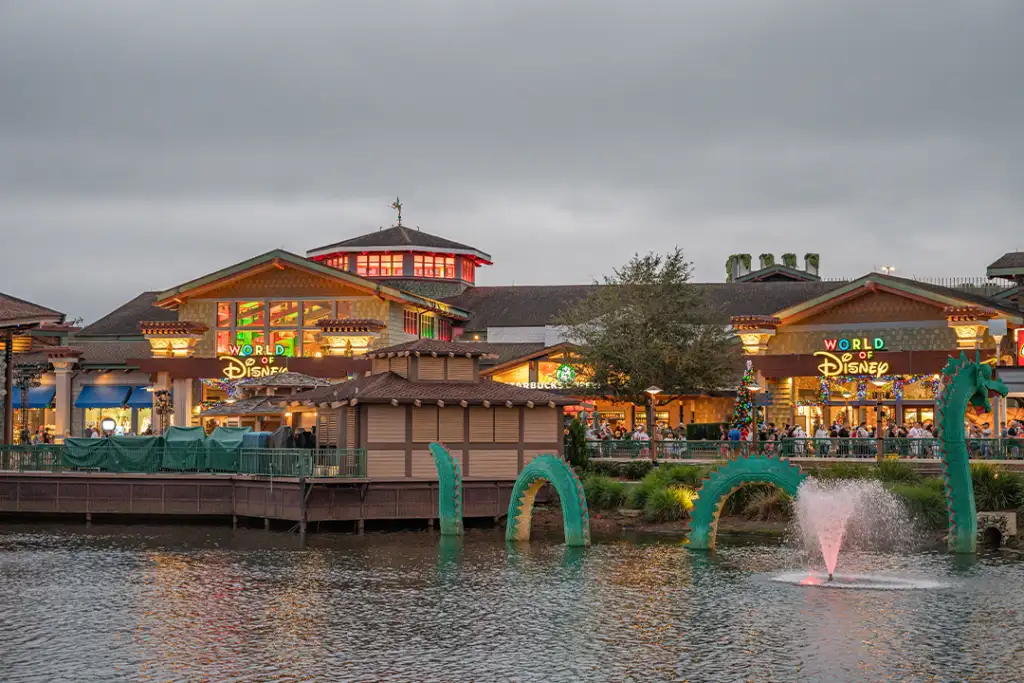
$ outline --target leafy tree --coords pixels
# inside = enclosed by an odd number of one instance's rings
[[[565,453],[567,461],[575,468],[581,472],[586,469],[589,459],[589,455],[586,440],[586,428],[582,420],[575,418],[570,424],[565,440]]]
[[[643,404],[647,402],[646,388],[656,384],[667,396],[718,389],[735,384],[740,368],[740,351],[727,329],[728,318],[711,306],[700,291],[691,284],[692,266],[677,247],[667,254],[635,255],[629,262],[606,277],[594,293],[565,312],[561,321],[568,341],[577,345],[578,361],[592,373],[591,379],[608,398]],[[647,415],[649,425],[654,415]]]

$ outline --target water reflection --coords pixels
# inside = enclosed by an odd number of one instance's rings
[[[803,566],[802,556],[775,544],[719,545],[718,553],[693,553],[677,542],[611,540],[588,549],[566,548],[556,537],[508,546],[498,531],[471,530],[464,539],[417,533],[311,535],[308,549],[297,549],[293,537],[256,531],[97,528],[90,531],[19,527],[0,532],[0,680],[7,682],[108,681],[543,680],[547,681],[696,680],[963,680],[1016,681],[1019,634],[1024,628],[1024,591],[1019,582],[1021,563],[998,555],[980,556],[972,567],[945,553],[906,555],[852,553],[842,559],[847,570],[937,579],[949,588],[929,591],[850,591],[811,589],[770,581],[771,576]]]

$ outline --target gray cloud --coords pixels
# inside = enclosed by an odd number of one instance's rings
[[[826,276],[856,276],[884,262],[906,275],[981,275],[985,264],[1013,247],[1024,210],[1024,94],[1017,71],[1024,60],[1024,5],[1014,0],[885,2],[758,1],[550,2],[179,2],[91,0],[87,3],[3,2],[0,9],[0,229],[7,244],[1,289],[92,319],[143,289],[165,288],[276,246],[299,252],[390,223],[389,198],[402,194],[409,223],[491,252],[497,263],[480,276],[483,284],[588,282],[637,251],[684,246],[701,279],[720,280],[725,257],[735,251],[820,251]]]

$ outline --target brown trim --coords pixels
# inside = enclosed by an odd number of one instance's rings
[[[138,367],[140,371],[150,373],[167,372],[173,378],[222,378],[225,362],[215,358],[147,358],[145,359],[129,359],[125,363]],[[342,378],[350,374],[361,374],[371,369],[370,360],[362,358],[338,357],[309,358],[303,357],[277,357],[274,364],[286,366],[290,371],[315,377]]]
[[[462,450],[463,458],[463,476],[469,476],[469,461],[470,459],[468,446],[470,442],[470,426],[469,409],[467,408],[462,409],[464,421],[463,428],[463,446]]]
[[[413,448],[412,435],[412,405],[405,405],[405,422],[406,442],[404,447],[406,460],[405,465],[407,478],[412,476],[412,452]]]
[[[519,441],[518,448],[518,457],[517,470],[521,472],[524,466],[525,453],[524,452],[525,424],[525,407],[520,406],[518,419],[519,421],[519,433],[518,437]]]
[[[360,448],[368,448],[367,444],[368,434],[368,411],[365,410],[365,406],[357,406],[356,408],[357,412],[356,419],[358,427],[358,443],[362,444]],[[367,462],[367,468],[370,466]]]
[[[558,351],[570,351],[577,347],[569,342],[561,342],[561,343],[546,347],[530,353],[508,360],[496,365],[489,367],[479,373],[483,376],[489,376],[497,372],[501,372],[512,367],[518,366],[524,362],[542,358]]]

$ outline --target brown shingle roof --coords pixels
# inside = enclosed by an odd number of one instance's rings
[[[270,401],[273,397],[264,396],[238,400],[231,403],[223,402],[210,407],[202,412],[201,416],[235,415],[246,414],[282,414],[286,409],[284,405]]]
[[[481,405],[485,400],[497,406],[509,401],[514,405],[526,405],[528,401],[543,407],[550,402],[562,406],[579,404],[576,400],[548,392],[527,389],[489,380],[474,382],[439,382],[429,381],[413,382],[391,372],[357,378],[322,389],[316,389],[287,397],[277,397],[277,401],[310,401],[316,403],[328,403],[356,399],[360,403],[386,403],[396,400],[401,403],[411,403],[416,399],[428,404],[441,401],[455,405],[464,400],[473,405]]]
[[[91,341],[87,339],[80,339],[74,338],[71,343],[84,351],[80,361],[84,364],[117,365],[126,365],[129,358],[149,358],[152,352],[148,341]]]
[[[160,308],[153,305],[159,292],[151,291],[143,293],[81,330],[75,337],[102,336],[128,336],[137,337],[142,336],[138,326],[141,321],[176,321],[178,316],[176,311]]]
[[[373,350],[366,354],[367,358],[387,357],[397,355],[409,355],[468,356],[476,357],[488,354],[488,351],[477,344],[451,342],[429,339],[418,339],[409,342]]]
[[[468,251],[476,253],[491,262],[491,256],[473,247],[405,226],[394,226],[389,228],[369,233],[331,244],[312,249],[307,252],[307,256],[330,250],[346,251],[350,249],[355,250],[366,247],[420,248],[427,249]]]
[[[324,387],[332,385],[329,381],[304,374],[295,372],[283,372],[265,377],[247,379],[239,382],[238,387],[245,388],[278,387],[290,388],[307,387]]]
[[[473,288],[445,302],[472,311],[473,316],[464,329],[470,333],[484,331],[491,326],[536,327],[554,324],[565,310],[591,295],[599,285],[511,286]],[[734,315],[769,315],[802,301],[816,297],[843,286],[846,282],[749,282],[745,283],[694,283],[695,287],[707,297],[709,304],[721,313],[724,325]]]
[[[8,322],[14,323],[18,321],[34,321],[40,319],[51,322],[63,322],[65,315],[62,313],[4,293],[0,293],[0,324]]]
[[[1024,252],[1010,252],[1003,255],[988,266],[988,270],[999,269],[1020,269],[1024,270]]]
[[[479,342],[466,342],[479,347],[492,357],[481,360],[481,367],[487,367],[504,363],[536,352],[546,348],[543,343],[501,343]]]

